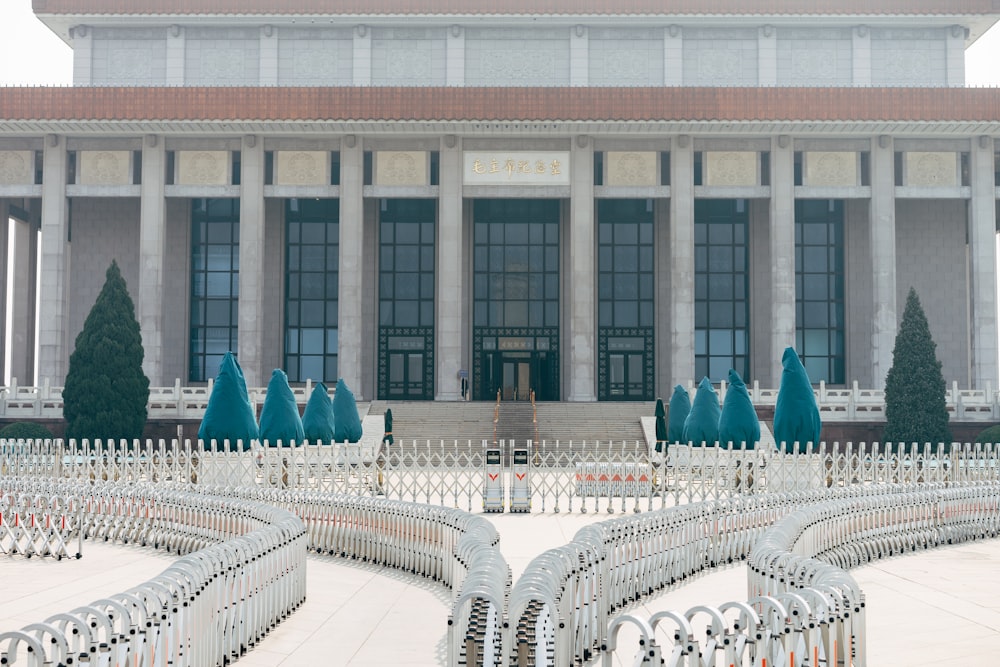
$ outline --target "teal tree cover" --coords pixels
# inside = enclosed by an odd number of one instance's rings
[[[728,377],[729,384],[723,404],[719,425],[719,440],[722,445],[731,445],[738,450],[744,442],[747,449],[754,449],[760,440],[760,422],[744,381],[736,370],[730,369]]]
[[[699,385],[689,413],[685,422],[683,441],[698,446],[714,445],[719,440],[719,422],[721,411],[718,395],[708,377],[704,377]]]
[[[818,407],[809,377],[796,352],[792,347],[786,347],[782,357],[782,372],[778,396],[776,402],[773,425],[773,434],[778,448],[787,452],[792,452],[796,442],[803,448],[809,443],[819,445],[822,426]]]
[[[330,444],[335,438],[335,423],[332,402],[329,396],[327,386],[320,381],[313,389],[306,405],[302,418],[305,439],[309,442]]]
[[[249,449],[251,441],[259,439],[259,431],[252,405],[249,401],[244,375],[232,352],[226,352],[215,380],[199,430],[198,435],[205,448],[209,449],[213,440],[220,444],[228,439],[233,445],[239,440],[244,450]]]
[[[288,447],[295,443],[301,444],[304,440],[304,429],[295,397],[288,383],[287,376],[283,370],[275,369],[268,384],[267,391],[261,412],[259,425],[260,439],[270,446],[282,445]]]

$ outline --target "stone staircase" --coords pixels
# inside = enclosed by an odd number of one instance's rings
[[[630,446],[646,440],[639,418],[652,416],[656,403],[650,402],[631,402],[573,403],[553,402],[537,403],[538,427],[537,439],[552,448],[558,440],[560,448],[585,444],[590,446],[612,442],[620,446],[623,442]],[[375,400],[368,405],[367,415],[381,417],[387,407],[393,411],[393,431],[396,442],[438,442],[466,444],[494,440],[495,402],[416,402]],[[531,404],[526,402],[505,402],[501,404],[496,439],[521,441],[536,440]]]

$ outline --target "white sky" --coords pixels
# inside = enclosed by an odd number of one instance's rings
[[[31,10],[31,0],[0,0],[0,85],[70,85],[72,81],[71,49],[35,18]],[[1000,23],[978,40],[966,53],[966,81],[969,86],[1000,86]]]

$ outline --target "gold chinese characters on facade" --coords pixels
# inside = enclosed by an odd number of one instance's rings
[[[465,152],[464,159],[463,183],[467,185],[569,185],[568,152]]]

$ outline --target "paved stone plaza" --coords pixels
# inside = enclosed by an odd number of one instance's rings
[[[450,603],[447,590],[425,579],[367,565],[318,556],[308,562],[308,599],[304,606],[238,663],[247,667],[303,667],[323,664],[335,667],[444,666],[446,653],[445,632]],[[993,575],[1000,564],[1000,539],[944,548],[879,562],[852,572],[868,596],[868,664],[872,667],[902,665],[992,667],[1000,654],[1000,578]],[[172,555],[136,547],[86,541],[81,561],[6,558],[0,561],[0,631],[17,629],[155,577],[175,559]],[[501,543],[516,580],[533,557],[544,550],[567,543],[582,525],[609,517],[605,514],[492,515],[502,537]],[[698,604],[717,604],[746,597],[745,569],[740,566],[702,576],[643,605],[634,612],[645,617],[660,609],[686,610]],[[623,633],[621,646],[635,646]],[[631,664],[631,655],[617,664]]]

